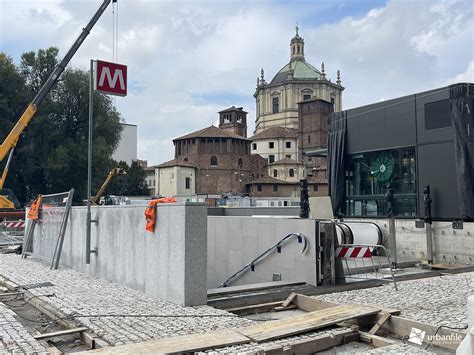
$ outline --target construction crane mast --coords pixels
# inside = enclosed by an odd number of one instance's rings
[[[0,189],[2,189],[8,173],[9,167],[14,150],[22,133],[36,114],[38,108],[57,81],[74,55],[88,35],[98,20],[111,2],[117,2],[117,0],[103,0],[103,2],[93,16],[87,25],[83,28],[81,33],[59,64],[55,68],[41,88],[33,100],[28,106],[18,121],[0,146],[0,161],[1,163],[8,154],[8,158],[1,177],[0,184]],[[13,204],[7,197],[0,195],[0,208],[13,208]]]

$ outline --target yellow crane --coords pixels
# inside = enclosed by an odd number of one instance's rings
[[[109,184],[114,177],[120,175],[126,175],[126,171],[122,168],[113,168],[109,173],[106,179],[97,193],[91,200],[92,204],[97,205],[99,205],[99,202],[101,197]]]
[[[16,207],[12,197],[12,190],[2,189],[8,173],[9,167],[13,154],[15,148],[22,133],[35,115],[39,106],[43,101],[62,73],[69,62],[90,32],[93,27],[105,10],[111,1],[116,2],[118,0],[103,0],[103,2],[93,16],[69,50],[59,64],[55,68],[41,88],[33,100],[28,106],[18,121],[0,146],[0,161],[1,163],[8,154],[8,158],[1,177],[0,184],[0,209],[13,209]]]

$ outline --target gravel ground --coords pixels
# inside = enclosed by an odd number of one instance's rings
[[[28,332],[22,325],[22,324],[15,319],[13,312],[6,308],[4,304],[0,302],[0,354],[42,354],[46,354],[46,349],[36,340]]]
[[[393,285],[389,284],[380,287],[329,294],[313,297],[324,300],[344,304],[372,304],[399,309],[401,312],[401,316],[438,326],[443,324],[454,327],[462,327],[467,325],[467,296],[474,294],[474,272],[469,273],[451,274],[445,276],[407,281],[397,283],[399,290],[395,291]]]

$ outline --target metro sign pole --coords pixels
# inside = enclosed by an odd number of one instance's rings
[[[92,163],[92,138],[93,116],[93,96],[94,90],[106,94],[121,96],[126,96],[127,92],[127,66],[119,64],[96,60],[98,61],[90,60],[90,67],[89,100],[89,118],[88,141],[88,168],[87,191],[87,209],[86,244],[86,264],[90,264],[90,254],[93,253],[97,254],[97,247],[91,250],[91,223],[98,223],[97,219],[91,220],[91,185]]]

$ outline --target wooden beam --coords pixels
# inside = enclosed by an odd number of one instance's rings
[[[424,339],[425,344],[431,343],[433,345],[455,351],[467,333],[457,330],[453,330],[448,328],[440,328],[437,333],[440,338],[434,338],[428,341],[428,336],[433,337],[439,327],[397,316],[392,316],[382,325],[382,329],[394,334],[401,336],[409,336],[412,328],[415,328],[426,332]]]
[[[83,332],[88,330],[88,328],[86,327],[78,327],[80,328],[76,328],[64,330],[53,332],[36,335],[34,337],[36,340],[66,335]]]
[[[353,335],[358,339],[358,333],[350,330],[341,330],[341,333],[321,335],[310,339],[306,339],[292,342],[284,346],[276,346],[271,348],[265,349],[265,355],[278,355],[301,354],[309,354],[323,351],[346,343],[354,340]]]
[[[325,301],[299,294],[297,294],[294,302],[298,308],[305,311],[310,312],[316,311],[329,308],[331,307],[340,306],[340,304]]]
[[[227,311],[236,314],[242,315],[249,314],[253,314],[265,312],[270,311],[276,307],[280,306],[282,305],[282,301],[279,301],[275,302],[271,302],[253,305],[239,307],[224,309]]]
[[[249,343],[250,339],[233,330],[228,329],[218,331],[180,336],[157,340],[153,340],[137,343],[111,347],[97,350],[88,351],[88,354],[94,353],[109,354],[113,355],[122,354],[169,354],[195,352],[199,350],[204,350],[234,345],[240,344]]]
[[[377,313],[381,310],[373,307],[360,305],[344,305],[298,315],[293,317],[258,324],[239,329],[240,333],[257,342],[262,342],[278,338],[285,337],[327,327],[347,320]]]
[[[391,316],[391,314],[389,313],[385,313],[382,317],[378,319],[378,320],[370,330],[368,333],[368,334],[373,335],[377,333],[377,332],[380,328]]]
[[[372,345],[376,348],[387,346],[396,344],[395,343],[395,342],[379,336],[363,332],[360,332],[360,341],[368,343]]]
[[[281,307],[285,308],[287,307],[293,302],[297,295],[295,292],[292,292],[282,304]]]

